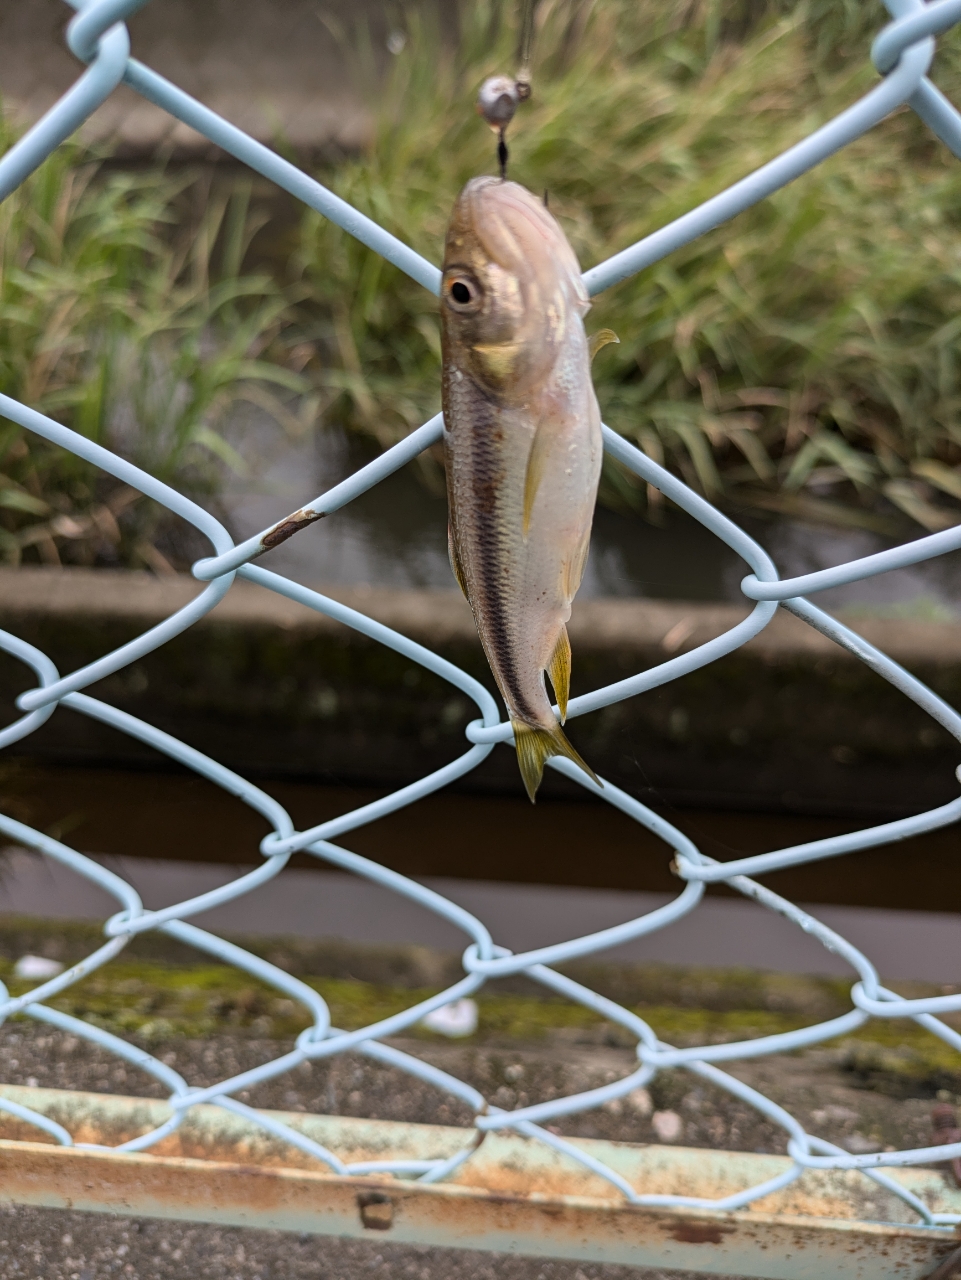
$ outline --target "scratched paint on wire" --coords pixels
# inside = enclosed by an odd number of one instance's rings
[[[610,783],[600,789],[567,760],[551,765],[648,829],[670,847],[682,886],[672,903],[597,933],[517,955],[498,945],[481,920],[432,890],[334,843],[365,824],[404,807],[467,774],[512,733],[487,689],[458,667],[379,622],[252,563],[263,551],[346,505],[439,440],[443,425],[439,415],[368,465],[279,524],[236,546],[219,521],[172,488],[26,405],[0,395],[0,414],[139,490],[205,535],[213,553],[193,565],[194,576],[208,586],[194,601],[132,641],[65,676],[40,649],[0,631],[0,648],[25,665],[37,681],[17,699],[21,717],[0,731],[0,747],[25,739],[64,706],[138,739],[221,787],[265,817],[272,830],[262,843],[263,864],[219,889],[149,912],[129,883],[68,846],[2,814],[0,829],[7,838],[72,868],[114,897],[118,909],[104,924],[105,943],[83,961],[15,999],[0,985],[0,1021],[17,1012],[84,1038],[155,1076],[169,1092],[169,1119],[116,1149],[145,1152],[178,1127],[191,1107],[207,1101],[247,1118],[340,1175],[362,1172],[305,1135],[237,1101],[238,1092],[310,1061],[351,1050],[404,1071],[465,1102],[476,1115],[457,1154],[424,1160],[364,1162],[363,1170],[440,1183],[472,1156],[486,1131],[508,1129],[547,1144],[606,1179],[613,1192],[633,1203],[737,1209],[794,1180],[808,1167],[861,1171],[907,1202],[924,1223],[957,1223],[961,1215],[936,1214],[883,1170],[961,1157],[961,1144],[856,1155],[807,1132],[790,1113],[721,1069],[722,1062],[791,1051],[847,1033],[873,1019],[910,1018],[960,1052],[961,1036],[939,1016],[961,1010],[961,994],[908,1000],[883,987],[867,954],[752,878],[767,871],[877,847],[959,821],[961,798],[924,814],[854,833],[719,864],[665,820]],[[85,689],[150,652],[202,619],[228,591],[237,575],[336,620],[437,674],[474,702],[478,715],[467,728],[464,753],[444,767],[387,797],[300,832],[273,796],[178,739],[85,693]],[[707,882],[721,882],[790,921],[846,960],[852,969],[851,1011],[826,1023],[737,1043],[677,1049],[661,1041],[644,1019],[557,972],[554,966],[665,928],[697,909]],[[416,902],[455,925],[465,935],[464,976],[445,991],[349,1034],[333,1026],[322,996],[285,972],[190,922],[197,913],[248,893],[279,874],[298,850]],[[157,929],[262,980],[303,1005],[312,1021],[291,1052],[200,1091],[152,1054],[96,1026],[52,1009],[46,1001],[118,955],[133,935]],[[637,1069],[601,1088],[504,1112],[457,1078],[384,1042],[443,1005],[476,992],[492,977],[519,972],[623,1027],[637,1041]],[[746,1102],[783,1129],[792,1166],[778,1178],[717,1200],[640,1193],[618,1173],[554,1133],[549,1122],[628,1094],[667,1067],[681,1067]],[[346,230],[436,295],[439,268],[284,159],[132,57],[124,20],[149,0],[69,0],[76,11],[66,41],[85,68],[58,102],[0,160],[0,200],[10,193],[122,83]],[[583,715],[666,684],[741,647],[784,608],[855,655],[961,741],[961,716],[926,686],[805,597],[961,548],[961,526],[828,570],[784,581],[763,549],[733,522],[624,439],[605,428],[605,449],[624,466],[657,488],[740,555],[749,570],[741,586],[755,607],[749,617],[721,636],[646,671],[570,701],[568,716]],[[954,155],[961,158],[961,116],[927,78],[938,36],[961,19],[961,0],[885,0],[893,21],[879,33],[871,53],[881,78],[862,98],[796,145],[696,208],[584,273],[594,295],[648,266],[791,182],[907,103]],[[0,1098],[0,1106],[62,1145],[75,1145],[69,1130],[27,1107]]]

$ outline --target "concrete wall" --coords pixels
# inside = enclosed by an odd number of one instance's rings
[[[330,144],[353,149],[362,143],[367,131],[367,120],[347,44],[339,43],[331,29],[351,33],[359,21],[369,26],[373,46],[385,61],[389,21],[386,6],[362,0],[212,0],[153,0],[129,20],[133,55],[259,139],[269,142],[281,137],[298,148],[313,149]],[[8,0],[0,6],[0,97],[23,122],[37,119],[83,70],[65,45],[65,28],[73,12],[62,0]],[[87,136],[112,139],[128,154],[147,154],[164,143],[178,151],[206,155],[210,144],[121,86],[87,125]]]
[[[654,793],[678,805],[875,818],[891,817],[944,803],[957,796],[958,745],[915,706],[852,657],[783,613],[759,637],[733,655],[657,690],[569,722],[570,737],[599,773],[641,797]],[[210,616],[185,634],[90,690],[247,774],[392,786],[418,778],[464,751],[463,727],[476,714],[464,695],[412,663],[301,606],[240,581]],[[184,605],[200,588],[189,578],[158,579],[142,573],[96,570],[0,569],[0,608],[6,629],[44,649],[65,673],[108,651]],[[571,627],[574,695],[645,669],[730,627],[747,611],[738,607],[635,600],[577,601]],[[336,588],[329,593],[435,649],[491,686],[469,611],[458,593]],[[961,700],[961,624],[858,619],[860,632],[920,676],[956,706]],[[154,752],[64,708],[14,751],[46,761],[157,766]],[[521,788],[512,749],[499,747],[462,787],[517,794]],[[0,716],[14,718],[13,699],[34,680],[18,661],[0,660]],[[576,794],[578,789],[549,770],[544,793]]]
[[[390,891],[339,871],[288,868],[258,889],[192,919],[203,928],[232,937],[335,939],[373,949],[373,960],[387,948],[414,947],[422,964],[441,966],[443,956],[460,956],[466,936],[446,920]],[[749,900],[708,898],[675,924],[602,953],[601,964],[655,964],[850,976],[851,966],[785,919]],[[611,927],[666,905],[678,892],[661,894],[434,877],[417,877],[429,887],[482,919],[499,944],[519,952]],[[810,905],[815,916],[865,952],[887,980],[915,980],[955,984],[961,979],[961,916],[943,911],[917,911]],[[102,921],[116,910],[116,900],[85,878],[52,861],[19,849],[4,850],[1,925],[14,926],[24,918]],[[247,867],[127,857],[101,857],[97,860],[134,886],[148,908],[155,909],[219,888],[237,878]],[[454,980],[435,972],[423,983]],[[594,986],[597,973],[582,978]]]

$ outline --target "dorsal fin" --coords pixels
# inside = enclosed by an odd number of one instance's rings
[[[465,580],[457,555],[455,547],[451,525],[449,523],[448,528],[448,551],[451,568],[457,582],[465,597],[469,602],[469,597]]]

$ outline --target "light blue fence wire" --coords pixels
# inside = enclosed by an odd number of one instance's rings
[[[70,867],[114,895],[120,909],[105,924],[106,943],[83,961],[17,999],[0,985],[0,1022],[18,1012],[81,1037],[152,1074],[169,1089],[170,1118],[117,1150],[146,1150],[178,1126],[191,1106],[208,1101],[241,1115],[339,1174],[388,1172],[435,1183],[471,1158],[483,1132],[510,1129],[538,1140],[594,1171],[632,1203],[737,1208],[790,1183],[808,1168],[859,1170],[899,1197],[927,1224],[956,1223],[961,1215],[937,1214],[880,1170],[961,1156],[961,1144],[857,1155],[807,1133],[788,1112],[715,1064],[818,1044],[876,1019],[909,1019],[961,1052],[961,1036],[937,1016],[961,1010],[961,995],[908,1000],[884,988],[867,956],[813,917],[749,876],[890,843],[961,819],[961,798],[913,818],[720,865],[662,818],[610,783],[601,790],[567,760],[553,766],[636,820],[672,848],[683,888],[667,906],[598,933],[516,956],[497,944],[481,921],[434,891],[330,842],[451,783],[512,737],[490,693],[473,678],[421,645],[334,601],[253,564],[270,529],[236,547],[222,525],[183,495],[28,406],[0,395],[0,414],[121,479],[198,528],[213,549],[192,571],[208,587],[190,604],[133,641],[64,677],[45,654],[14,636],[0,632],[0,648],[30,668],[38,683],[17,699],[23,717],[0,731],[0,747],[32,734],[61,704],[137,738],[219,786],[264,816],[273,828],[261,845],[264,864],[214,892],[148,912],[131,886],[75,850],[1,814],[0,833]],[[236,574],[361,632],[449,681],[478,706],[463,755],[427,777],[376,802],[301,832],[271,795],[177,739],[82,692],[90,685],[149,653],[205,616],[230,588]],[[553,966],[668,927],[697,908],[707,882],[722,882],[783,917],[845,959],[852,969],[851,1012],[819,1025],[738,1043],[677,1049],[661,1041],[644,1019],[556,971]],[[327,1005],[315,991],[271,964],[189,922],[192,915],[249,892],[278,874],[297,850],[407,897],[449,921],[465,934],[464,977],[444,991],[378,1023],[348,1033],[331,1026]],[[117,955],[135,934],[156,929],[257,977],[302,1004],[312,1021],[291,1052],[200,1091],[145,1050],[43,1003]],[[623,1027],[637,1040],[638,1069],[604,1087],[504,1112],[467,1083],[382,1041],[411,1027],[432,1009],[480,990],[489,978],[519,972]],[[617,1173],[542,1125],[625,1095],[668,1067],[681,1067],[743,1101],[783,1129],[793,1165],[780,1177],[719,1200],[639,1193]],[[0,159],[0,200],[10,193],[123,82],[343,228],[436,294],[440,271],[358,210],[135,59],[123,21],[148,0],[69,0],[77,12],[68,29],[68,46],[88,67],[51,110]],[[570,701],[568,715],[580,715],[658,687],[737,649],[766,626],[781,606],[858,657],[961,741],[961,716],[918,680],[803,596],[961,549],[961,525],[883,553],[783,582],[765,551],[732,521],[607,427],[604,446],[621,464],[663,492],[741,556],[750,570],[741,588],[756,605],[749,617],[720,637],[650,670]],[[961,116],[927,79],[937,36],[961,19],[961,0],[885,0],[893,20],[876,38],[871,56],[883,79],[863,97],[803,141],[679,219],[584,273],[592,295],[623,280],[759,201],[854,140],[902,104],[909,104],[953,153],[961,158]],[[242,1104],[231,1095],[311,1061],[349,1050],[403,1071],[467,1104],[476,1115],[459,1152],[444,1159],[348,1163],[293,1129]],[[441,438],[440,415],[310,505],[316,515],[337,511]],[[0,1108],[70,1146],[70,1132],[29,1108],[3,1100]]]

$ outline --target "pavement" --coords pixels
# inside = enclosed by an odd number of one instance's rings
[[[528,1258],[520,1256],[292,1235],[279,1232],[226,1228],[47,1209],[0,1207],[0,1256],[4,1280],[158,1280],[708,1280],[694,1273]]]
[[[208,930],[229,935],[337,938],[360,944],[391,945],[415,944],[457,954],[471,940],[445,920],[397,894],[340,871],[288,868],[253,892],[190,919]],[[600,953],[604,961],[661,963],[725,969],[746,967],[778,972],[851,976],[850,967],[788,921],[751,901],[708,897],[691,914],[662,930]],[[671,894],[508,883],[423,876],[420,881],[483,920],[497,942],[517,952],[598,931],[637,917],[671,901]],[[866,953],[886,979],[954,984],[961,981],[961,915],[953,913],[823,905],[804,908]],[[116,901],[91,882],[52,860],[24,850],[9,850],[0,871],[0,906],[4,915],[102,921],[119,909]],[[251,867],[105,855],[97,859],[135,887],[148,907],[157,908],[215,889],[251,871]]]

